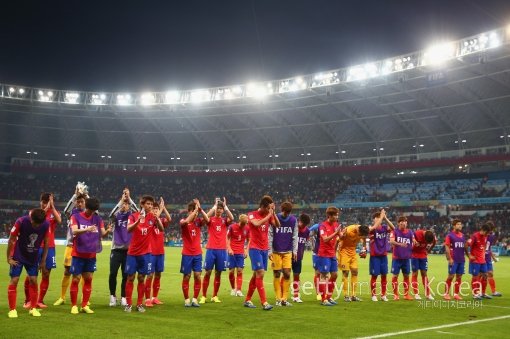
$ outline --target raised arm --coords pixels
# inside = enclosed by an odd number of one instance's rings
[[[223,198],[224,210],[227,216],[227,224],[230,224],[234,219],[233,215],[229,209],[227,205],[226,199],[225,197]]]

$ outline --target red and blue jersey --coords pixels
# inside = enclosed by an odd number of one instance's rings
[[[151,253],[152,249],[152,239],[154,230],[157,226],[157,221],[155,216],[151,213],[147,213],[143,220],[139,222],[137,226],[131,231],[132,236],[131,241],[128,248],[128,255],[139,256]],[[129,224],[135,223],[140,217],[141,212],[137,212],[129,215]]]
[[[336,251],[336,247],[338,236],[334,237],[328,242],[323,241],[322,237],[328,237],[334,233],[339,226],[338,222],[331,223],[326,220],[320,224],[319,228],[319,232],[320,242],[318,251],[316,255],[323,257],[335,257]]]
[[[483,235],[479,232],[475,232],[468,241],[468,245],[470,246],[470,254],[475,257],[475,259],[470,261],[474,263],[481,264],[482,264],[486,263],[485,258],[485,254],[487,239],[487,235]]]
[[[208,239],[206,247],[208,249],[221,249],[223,250],[227,248],[226,242],[228,225],[227,222],[227,218],[221,217],[211,216],[208,225],[207,223],[208,229]]]
[[[180,223],[181,227],[183,244],[182,254],[192,256],[201,255],[202,253],[201,235],[202,219],[196,218],[195,220],[189,223],[185,223],[185,219],[181,219]]]
[[[244,254],[244,250],[245,242],[250,236],[248,225],[241,227],[239,223],[235,223],[230,225],[228,229],[227,236],[230,240],[230,246],[234,254]]]

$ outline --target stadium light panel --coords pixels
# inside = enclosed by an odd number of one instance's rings
[[[52,101],[53,96],[53,92],[51,91],[46,91],[40,90],[39,89],[38,94],[39,101],[45,102],[49,102]]]
[[[9,90],[10,93],[14,93],[15,92],[15,88],[14,87],[10,87]]]
[[[23,95],[25,92],[24,88],[19,88],[18,92],[20,92],[18,93]]]
[[[104,105],[106,102],[106,95],[104,94],[97,93],[91,95],[90,103],[93,105]]]
[[[501,41],[497,33],[495,32],[491,32],[489,36],[489,48],[495,48],[500,46],[501,45]]]
[[[151,105],[155,104],[156,100],[155,96],[153,93],[147,92],[145,93],[143,93],[140,97],[140,103],[145,106]]]
[[[267,83],[266,85],[258,83],[249,83],[246,88],[246,96],[250,97],[261,98],[273,93],[272,87],[271,83]]]
[[[129,94],[118,94],[116,98],[116,104],[122,106],[131,105],[132,101],[131,95]]]
[[[167,91],[165,95],[165,103],[168,104],[174,104],[179,103],[180,99],[180,93],[177,91]]]
[[[453,43],[443,43],[432,46],[425,51],[423,55],[422,65],[439,65],[449,59],[453,58],[455,51],[455,47]]]
[[[196,103],[208,101],[211,99],[211,94],[209,90],[195,90],[190,93],[190,101],[194,103]]]
[[[65,93],[64,102],[70,104],[75,104],[79,103],[80,94],[76,92],[67,92]]]

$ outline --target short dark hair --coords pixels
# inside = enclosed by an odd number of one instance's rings
[[[46,217],[46,213],[43,209],[39,208],[36,208],[32,210],[30,214],[30,218],[33,223],[38,225],[44,222]]]
[[[407,221],[407,217],[405,216],[401,216],[399,217],[397,222],[399,223],[405,221]]]
[[[91,198],[86,199],[85,205],[86,209],[93,211],[95,211],[99,210],[100,204],[99,200],[96,198],[93,197]]]
[[[337,207],[333,206],[329,206],[326,210],[326,214],[327,216],[331,216],[339,213],[340,211]]]
[[[496,227],[493,221],[492,220],[488,220],[487,222],[486,220],[486,225],[487,223],[490,227],[490,230],[493,231],[497,228]]]
[[[192,201],[188,203],[187,208],[188,212],[193,211],[195,209],[196,205],[194,201]]]
[[[147,201],[151,201],[154,205],[155,201],[155,200],[153,196],[149,195],[143,195],[140,200],[140,204],[142,205],[146,203]]]
[[[426,230],[424,234],[424,238],[426,242],[427,243],[429,244],[433,242],[435,238],[434,233],[430,230]]]
[[[372,219],[379,218],[380,218],[381,214],[381,212],[375,212],[374,214],[373,212]]]
[[[53,194],[48,192],[44,192],[42,193],[41,193],[40,197],[40,201],[45,202],[43,203],[47,203],[48,202],[50,197]]]
[[[218,207],[216,208],[220,208],[224,209],[224,205],[223,202],[219,201],[218,201],[216,205]]]
[[[301,221],[302,225],[306,226],[310,224],[311,220],[310,216],[308,214],[302,213],[299,217],[299,221]]]
[[[291,202],[287,201],[284,201],[280,206],[282,212],[289,213],[292,211],[293,206]]]
[[[369,233],[369,227],[366,225],[360,225],[359,228],[359,232],[360,236],[366,237]]]
[[[453,226],[458,223],[461,223],[461,220],[457,219],[454,219],[452,222],[452,226]]]
[[[273,201],[272,197],[268,195],[264,195],[261,199],[259,203],[259,207],[268,207],[271,203],[272,205]]]
[[[491,224],[489,223],[484,223],[483,225],[482,223],[481,229],[482,231],[489,232],[491,231]]]
[[[82,199],[86,200],[87,199],[87,195],[86,195],[82,193],[78,193],[76,197],[76,200]]]

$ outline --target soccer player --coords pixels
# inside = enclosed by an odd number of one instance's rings
[[[48,306],[44,303],[44,298],[48,289],[51,270],[56,267],[55,238],[55,232],[57,225],[61,223],[62,221],[61,217],[54,204],[54,197],[52,193],[42,193],[40,197],[40,208],[46,212],[46,219],[50,224],[48,236],[48,253],[46,259],[46,264],[42,270],[41,268],[41,280],[39,289],[39,293],[37,305],[38,308],[43,309]],[[26,300],[24,308],[28,308],[29,292],[29,276],[25,280],[25,290]],[[41,260],[44,243],[39,250],[39,258]]]
[[[487,273],[487,267],[485,259],[485,252],[487,240],[487,236],[491,229],[490,224],[484,223],[479,231],[474,233],[468,241],[466,249],[470,248],[469,255],[470,262],[469,265],[469,271],[472,276],[471,287],[472,287],[473,299],[478,300],[482,300],[481,287],[481,277]]]
[[[10,266],[10,281],[8,287],[9,318],[17,318],[16,302],[17,296],[17,286],[19,281],[19,277],[24,266],[27,272],[29,283],[30,305],[29,314],[35,317],[42,316],[37,308],[38,287],[37,283],[38,267],[44,268],[48,251],[49,223],[46,219],[46,212],[42,209],[37,208],[31,211],[29,215],[17,219],[11,230],[7,250],[7,261]],[[42,253],[41,260],[38,260],[38,251],[42,243],[44,247]]]
[[[313,244],[312,253],[312,266],[314,269],[314,285],[316,292],[316,300],[321,302],[322,298],[319,290],[320,272],[317,266],[317,253],[319,248],[320,242],[320,238],[319,229],[320,223],[316,223],[309,228],[311,234],[313,232],[314,234],[312,239],[314,240]]]
[[[152,271],[147,277],[145,283],[145,306],[150,307],[163,304],[158,298],[160,287],[161,274],[164,270],[165,252],[164,244],[165,242],[165,233],[156,228],[155,228],[152,236],[151,249]],[[153,214],[164,214],[165,216],[160,218],[162,224],[165,229],[171,221],[171,217],[170,214],[166,208],[163,198],[160,197],[159,205],[155,205],[153,208]],[[152,291],[152,297],[150,296]]]
[[[352,302],[363,301],[356,295],[358,280],[358,261],[356,251],[357,246],[361,241],[362,247],[362,251],[359,253],[362,258],[366,258],[366,238],[369,234],[369,226],[355,224],[354,225],[350,225],[345,228],[343,234],[340,238],[341,243],[340,244],[338,254],[338,259],[339,267],[342,271],[342,277],[344,300],[346,302],[354,301]],[[351,274],[351,282],[350,287],[351,297],[348,296],[348,287],[349,271]]]
[[[487,275],[484,277],[482,277],[482,297],[487,299],[491,299],[490,295],[486,294],[487,283],[490,285],[493,297],[500,297],[503,295],[496,290],[496,286],[494,278],[493,269],[493,265],[492,261],[498,261],[497,257],[493,254],[491,250],[491,246],[496,242],[496,236],[494,233],[495,229],[495,225],[490,221],[486,222],[491,226],[491,230],[487,238],[486,252],[485,256],[487,268]]]
[[[287,300],[290,287],[290,276],[293,262],[297,260],[298,240],[298,225],[297,218],[291,214],[292,208],[292,203],[286,201],[281,204],[280,208],[281,212],[276,215],[281,226],[277,227],[270,225],[268,236],[269,248],[268,257],[272,262],[272,266],[274,278],[274,287],[276,299],[276,306],[293,306]],[[283,282],[281,276],[283,272]]]
[[[275,213],[275,206],[273,200],[270,196],[266,195],[260,199],[258,210],[248,213],[249,226],[250,232],[249,254],[252,266],[253,274],[249,283],[249,287],[244,304],[245,307],[252,308],[256,308],[251,299],[255,290],[258,291],[262,305],[262,309],[268,311],[274,307],[267,302],[263,280],[266,269],[267,271],[268,250],[269,246],[268,239],[269,228],[271,225],[280,226],[279,221]]]
[[[136,306],[138,312],[145,312],[142,302],[145,295],[145,277],[152,272],[151,253],[151,243],[154,230],[157,228],[161,231],[165,231],[160,219],[161,210],[152,211],[155,201],[153,197],[149,195],[143,195],[140,201],[141,212],[136,212],[129,216],[127,229],[132,235],[127,254],[125,271],[127,275],[126,290],[126,304],[124,311],[129,313],[132,309],[132,297],[135,278],[136,274],[138,283],[137,288],[138,296]]]
[[[109,283],[110,297],[109,306],[112,307],[117,305],[116,287],[117,287],[117,276],[119,268],[121,269],[122,278],[121,283],[121,306],[125,307],[127,304],[125,287],[127,282],[127,274],[125,270],[127,256],[129,245],[131,241],[132,235],[127,229],[129,218],[133,212],[138,212],[139,210],[135,203],[131,200],[129,188],[124,188],[120,201],[109,214],[109,218],[113,225],[112,244],[110,258],[110,264]]]
[[[330,206],[326,210],[327,219],[320,224],[319,229],[320,241],[316,261],[317,268],[320,272],[320,280],[318,283],[318,289],[321,296],[321,304],[324,306],[332,306],[338,304],[332,297],[338,273],[338,263],[336,255],[337,245],[339,239],[343,234],[342,228],[338,221],[340,210],[334,206]]]
[[[64,210],[64,213],[68,219],[68,229],[66,237],[66,247],[64,255],[64,273],[62,278],[61,287],[61,294],[59,298],[55,301],[54,306],[58,306],[64,304],[65,302],[67,291],[71,281],[71,275],[70,270],[72,258],[73,237],[70,225],[71,220],[71,216],[77,213],[83,212],[85,209],[85,202],[87,197],[84,193],[79,193],[77,189],[75,193],[72,197],[67,204]]]
[[[381,211],[373,214],[373,225],[369,228],[370,250],[370,255],[369,270],[371,277],[371,289],[372,301],[378,301],[376,293],[376,287],[377,277],[381,275],[381,300],[387,302],[388,300],[386,295],[388,266],[387,254],[390,234],[395,228],[393,224],[387,218],[386,212],[383,208]],[[386,224],[382,222],[386,220]]]
[[[72,275],[72,281],[70,289],[71,303],[72,303],[71,314],[77,314],[80,312],[91,314],[95,312],[87,305],[89,301],[92,290],[92,284],[93,274],[96,269],[96,253],[102,251],[101,238],[107,235],[112,229],[109,228],[105,230],[103,221],[97,213],[100,205],[96,198],[88,198],[85,203],[85,211],[71,215],[71,229],[74,237],[72,255],[72,261],[70,271]],[[77,306],[78,285],[83,275],[84,284],[82,290],[82,299],[80,311]]]
[[[454,277],[455,275],[454,294],[453,296],[455,300],[463,300],[459,293],[462,277],[465,272],[465,248],[466,240],[461,231],[463,226],[461,221],[457,219],[452,221],[453,230],[445,237],[445,253],[448,264],[448,275],[445,286],[445,293],[442,297],[446,300],[451,300],[450,294],[451,286]]]
[[[242,288],[243,277],[244,261],[248,254],[248,248],[246,244],[249,239],[248,216],[242,213],[239,217],[239,223],[234,223],[229,226],[227,233],[228,264],[229,270],[229,280],[232,288],[231,295],[234,296],[243,297]]]
[[[428,265],[428,255],[436,243],[436,238],[433,232],[430,230],[417,229],[414,233],[414,240],[412,248],[411,264],[412,272],[412,280],[411,284],[414,296],[416,300],[422,300],[419,294],[418,273],[421,273],[422,282],[424,286],[426,299],[431,300],[435,298],[431,295],[431,291],[427,275]]]
[[[404,215],[398,218],[398,228],[394,229],[390,237],[390,243],[393,247],[392,260],[392,267],[391,271],[393,275],[392,280],[392,284],[394,295],[394,300],[399,300],[398,277],[402,270],[404,285],[404,299],[409,300],[414,300],[409,294],[409,286],[410,262],[412,251],[412,246],[414,238],[413,232],[407,228],[407,219]]]
[[[211,274],[214,267],[215,270],[213,294],[211,298],[211,302],[220,303],[221,301],[217,295],[220,287],[221,279],[221,273],[226,269],[227,263],[227,233],[228,225],[235,219],[227,206],[225,196],[223,202],[217,199],[213,207],[208,213],[209,219],[207,223],[208,231],[208,239],[206,247],[206,254],[204,266],[205,274],[202,283],[202,296],[199,303],[203,305],[206,301],[207,293]],[[226,217],[221,216],[225,211]]]
[[[209,222],[209,218],[207,214],[202,208],[198,199],[194,199],[188,205],[188,217],[180,220],[180,224],[182,233],[183,246],[180,272],[183,274],[182,289],[185,301],[184,304],[185,307],[200,307],[197,299],[199,295],[201,287],[202,255],[201,227]],[[189,283],[192,271],[194,278],[194,291],[192,300],[190,302],[189,293]],[[202,214],[202,218],[198,218],[199,214]]]
[[[297,259],[292,261],[293,284],[293,302],[300,303],[304,302],[300,298],[300,274],[302,270],[302,262],[304,254],[305,246],[309,239],[310,233],[308,226],[310,223],[310,216],[304,213],[299,216],[298,223],[298,242]]]

